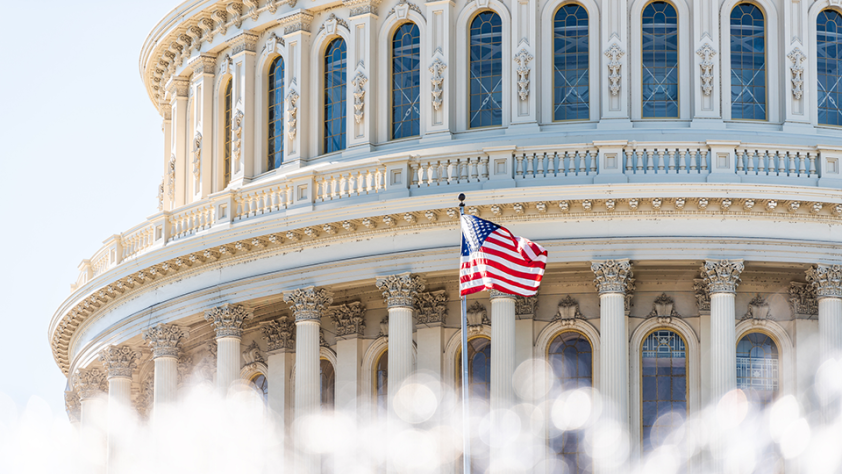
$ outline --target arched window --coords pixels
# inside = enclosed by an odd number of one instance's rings
[[[417,25],[410,22],[400,26],[394,34],[392,44],[392,136],[395,139],[420,135],[420,112],[418,103],[420,96],[420,33]]]
[[[643,453],[647,454],[662,444],[667,436],[676,428],[682,425],[687,413],[687,378],[685,341],[676,333],[662,328],[653,332],[646,337],[641,348],[642,385],[642,441]]]
[[[842,76],[842,15],[834,10],[824,10],[819,13],[817,20],[817,61],[818,107],[818,124],[842,126]]]
[[[748,3],[742,3],[735,6],[731,12],[730,20],[731,38],[730,50],[731,60],[731,118],[745,120],[767,120],[766,93],[766,64],[765,23],[762,11],[755,5]]]
[[[490,398],[491,341],[486,337],[476,337],[468,340],[468,382],[470,397],[470,411],[477,416],[482,416],[487,414]],[[489,454],[487,443],[471,443],[471,464],[473,473],[485,473],[488,466]],[[456,353],[456,381],[459,395],[461,399],[462,369],[461,347]]]
[[[762,333],[750,333],[742,337],[737,346],[737,387],[743,390],[751,401],[758,404],[760,408],[764,408],[774,400],[778,392],[779,382],[779,362],[777,345],[771,337]]]
[[[588,14],[583,6],[576,4],[567,4],[558,9],[555,15],[553,25],[554,31],[553,46],[554,50],[553,101],[554,107],[553,120],[557,121],[576,120],[588,120],[590,116],[589,109],[589,83]]]
[[[224,135],[225,139],[224,146],[224,160],[223,164],[224,168],[223,175],[223,188],[229,185],[231,178],[231,157],[232,127],[232,81],[230,78],[225,86],[224,103]]]
[[[491,11],[483,11],[475,16],[470,25],[470,41],[469,48],[470,60],[469,107],[470,115],[469,128],[494,126],[502,125],[502,95],[503,91],[502,54],[502,22],[500,16]]]
[[[284,95],[284,62],[281,57],[277,57],[272,63],[269,70],[268,85],[268,163],[267,170],[272,170],[278,168],[283,163],[284,143],[284,111],[283,107]]]
[[[255,387],[258,392],[262,394],[264,404],[268,403],[268,381],[265,375],[259,373],[253,377],[250,382]]]
[[[387,412],[388,365],[388,351],[384,351],[379,357],[375,365],[374,373],[376,401],[377,414],[380,419],[384,419]]]
[[[347,66],[345,41],[341,38],[336,38],[328,46],[325,53],[324,80],[324,153],[329,153],[345,149],[346,143],[346,95],[347,83],[346,72]]]
[[[580,388],[592,387],[592,347],[590,341],[583,335],[577,332],[569,331],[560,334],[553,339],[548,348],[548,361],[555,377],[560,383],[559,390],[564,391]],[[556,457],[566,465],[566,472],[573,474],[592,472],[591,461],[585,450],[585,434],[583,430],[567,430],[550,438],[550,446]]]
[[[642,23],[642,118],[679,118],[678,19],[676,8],[671,4],[660,0],[647,4],[643,11]]]
[[[324,411],[331,411],[334,409],[335,399],[335,370],[331,362],[325,359],[320,359],[320,391],[321,409]]]

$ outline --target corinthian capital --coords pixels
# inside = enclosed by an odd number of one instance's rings
[[[735,293],[737,287],[740,282],[740,275],[744,268],[743,260],[717,260],[713,261],[707,260],[701,270],[701,275],[707,285],[710,294],[723,293]]]
[[[365,326],[364,316],[366,308],[359,302],[351,302],[353,303],[343,304],[332,308],[331,317],[335,321],[337,330],[336,336],[361,336],[364,334]]]
[[[224,304],[205,312],[205,319],[211,323],[216,334],[216,338],[232,337],[241,338],[242,334],[242,327],[245,319],[252,317],[252,311],[241,305],[236,305]]]
[[[71,423],[78,423],[81,419],[81,408],[80,399],[77,393],[73,390],[65,391],[65,405],[67,414]]]
[[[92,368],[90,369],[78,369],[74,377],[74,388],[79,397],[80,401],[84,401],[93,398],[98,395],[103,394],[107,391],[106,372],[98,368]]]
[[[389,308],[398,307],[407,307],[412,308],[417,294],[425,289],[425,280],[418,275],[413,276],[409,272],[400,274],[377,278],[376,283],[377,288],[381,290]]]
[[[139,352],[128,346],[114,346],[112,345],[102,350],[99,355],[99,359],[107,370],[107,377],[109,380],[116,377],[131,378],[133,369],[137,368],[137,362],[140,356]]]
[[[817,299],[826,298],[842,298],[842,265],[822,265],[816,264],[807,271],[807,281],[812,285],[815,290]]]
[[[614,293],[621,294],[625,294],[627,290],[633,289],[633,285],[634,281],[630,263],[628,259],[620,259],[616,260],[593,261],[591,268],[595,275],[594,283],[600,294],[609,294]]]
[[[284,349],[289,350],[294,350],[294,336],[295,326],[292,320],[287,316],[281,316],[278,320],[268,321],[262,328],[263,334],[263,338],[268,344],[268,351],[270,352]]]
[[[291,306],[294,316],[296,322],[311,320],[320,321],[322,314],[333,301],[333,294],[325,289],[316,290],[313,286],[294,290],[284,294],[284,301]]]
[[[167,325],[160,323],[157,325],[147,329],[142,333],[142,337],[148,344],[153,353],[153,359],[160,357],[171,357],[176,358],[178,355],[178,345],[182,339],[188,337],[189,332],[185,329],[175,325]]]

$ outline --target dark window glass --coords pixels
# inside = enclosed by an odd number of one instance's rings
[[[642,118],[679,118],[678,50],[678,20],[676,10],[671,4],[664,2],[652,2],[645,7],[642,18]]]
[[[481,417],[488,414],[490,396],[490,373],[491,351],[491,341],[484,337],[477,337],[468,341],[468,381],[470,397],[470,411],[476,416]],[[471,465],[472,473],[480,474],[485,473],[488,466],[489,453],[487,444],[480,442],[473,442],[471,446]],[[461,398],[462,368],[462,357],[460,349],[457,353],[457,385]]]
[[[346,71],[347,67],[346,60],[346,45],[344,39],[339,38],[332,41],[328,46],[325,53],[324,80],[324,154],[345,149],[346,143]]]
[[[765,23],[763,14],[759,8],[752,4],[745,3],[737,5],[732,11],[730,17],[731,33],[731,119],[766,120],[766,69],[765,46]]]
[[[330,361],[321,358],[320,363],[320,387],[321,409],[324,411],[331,411],[334,409],[335,393],[335,371],[333,366]]]
[[[687,384],[685,343],[679,335],[669,330],[656,330],[644,340],[641,350],[642,366],[642,435],[643,453],[648,454],[663,443],[671,432],[682,425],[687,413]]]
[[[842,88],[839,83],[842,79],[842,30],[842,15],[833,10],[824,10],[819,13],[817,20],[817,44],[818,124],[842,126]]]
[[[262,395],[264,403],[268,403],[268,380],[263,374],[259,374],[251,379],[251,383]]]
[[[548,360],[554,375],[560,382],[560,390],[564,391],[579,388],[590,388],[592,384],[592,348],[589,340],[577,332],[565,332],[554,338],[549,347],[548,354]],[[557,459],[564,463],[566,468],[563,472],[574,474],[587,473],[592,473],[591,460],[585,450],[585,435],[584,430],[567,430],[550,439],[550,446]]]
[[[387,408],[388,368],[388,351],[384,351],[378,360],[375,370],[375,385],[377,409],[377,414],[381,419],[385,419]]]
[[[485,11],[477,15],[470,24],[470,71],[469,124],[471,128],[502,125],[502,23],[499,15],[490,11]]]
[[[584,7],[576,4],[570,4],[562,7],[557,11],[554,20],[554,86],[553,97],[554,111],[553,120],[588,120],[590,116],[589,111],[589,97],[588,14]]]
[[[737,346],[737,386],[744,391],[749,399],[764,408],[774,400],[778,391],[779,371],[778,349],[774,341],[767,335],[760,333],[752,333],[742,337]]]
[[[272,63],[269,70],[268,89],[268,170],[272,170],[277,168],[283,163],[284,141],[284,112],[283,108],[284,94],[284,62],[282,58],[278,56]]]
[[[225,138],[224,155],[224,178],[223,187],[227,187],[231,179],[231,161],[232,123],[232,80],[229,79],[225,88],[225,96],[224,101],[225,105],[224,110],[224,134]]]
[[[405,23],[396,30],[392,43],[392,138],[402,138],[420,135],[420,113],[419,109],[420,87],[420,35],[419,28],[413,23]]]

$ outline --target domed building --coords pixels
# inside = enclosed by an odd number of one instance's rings
[[[591,386],[602,394],[607,415],[628,427],[631,464],[659,447],[666,413],[689,418],[736,387],[761,408],[791,394],[805,407],[812,404],[813,376],[821,361],[842,347],[842,10],[836,1],[687,0],[388,0],[248,0],[224,2],[207,1],[182,3],[155,25],[141,49],[140,73],[150,100],[162,118],[161,172],[156,211],[111,238],[79,266],[79,277],[49,323],[49,339],[55,361],[68,378],[67,405],[70,418],[83,424],[93,416],[97,394],[147,413],[178,400],[181,385],[204,379],[224,393],[236,381],[250,383],[265,396],[267,411],[284,425],[319,412],[341,409],[362,425],[394,412],[394,393],[419,373],[452,388],[460,384],[459,193],[467,194],[465,212],[504,226],[548,249],[548,265],[537,297],[521,298],[497,291],[468,296],[470,392],[484,410],[514,409],[530,391],[511,383],[516,371],[547,370],[546,378],[533,374],[521,380],[549,380],[544,394]],[[578,432],[546,429],[545,455],[572,472],[591,472],[593,463]],[[286,472],[334,472],[317,454],[301,452]],[[503,455],[476,442],[474,471],[503,472],[493,457]],[[794,470],[791,462],[776,461],[776,470]],[[536,463],[523,469],[544,473]]]

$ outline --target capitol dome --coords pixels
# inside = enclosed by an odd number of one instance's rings
[[[426,423],[447,424],[460,377],[459,193],[467,194],[465,212],[498,223],[548,249],[548,266],[537,297],[523,298],[498,291],[468,295],[470,388],[481,413],[514,413],[537,392],[547,397],[593,387],[604,402],[603,415],[629,430],[624,461],[633,465],[662,446],[662,434],[737,388],[760,409],[790,395],[803,406],[817,407],[812,377],[821,362],[842,349],[842,14],[838,1],[702,0],[429,0],[248,0],[228,2],[205,0],[180,4],[153,27],[141,50],[139,69],[150,100],[162,117],[163,142],[157,191],[157,208],[130,229],[118,229],[95,254],[81,261],[79,277],[49,323],[49,340],[55,361],[68,378],[67,409],[72,421],[85,424],[102,405],[93,401],[106,392],[108,402],[133,406],[143,417],[178,401],[184,385],[206,381],[224,394],[236,382],[250,384],[264,396],[267,414],[288,428],[300,418],[341,409],[361,426],[394,415],[396,391],[422,376],[444,387]],[[559,430],[541,410],[541,453],[518,464],[519,472],[624,472],[586,450],[584,430]],[[511,472],[511,442],[496,434],[474,441],[474,472]],[[342,472],[341,460],[298,449],[296,436],[287,429],[286,472]],[[773,450],[756,456],[757,472],[796,472],[799,463]],[[374,471],[408,472],[374,456],[356,461]],[[462,472],[456,458],[427,472]]]

